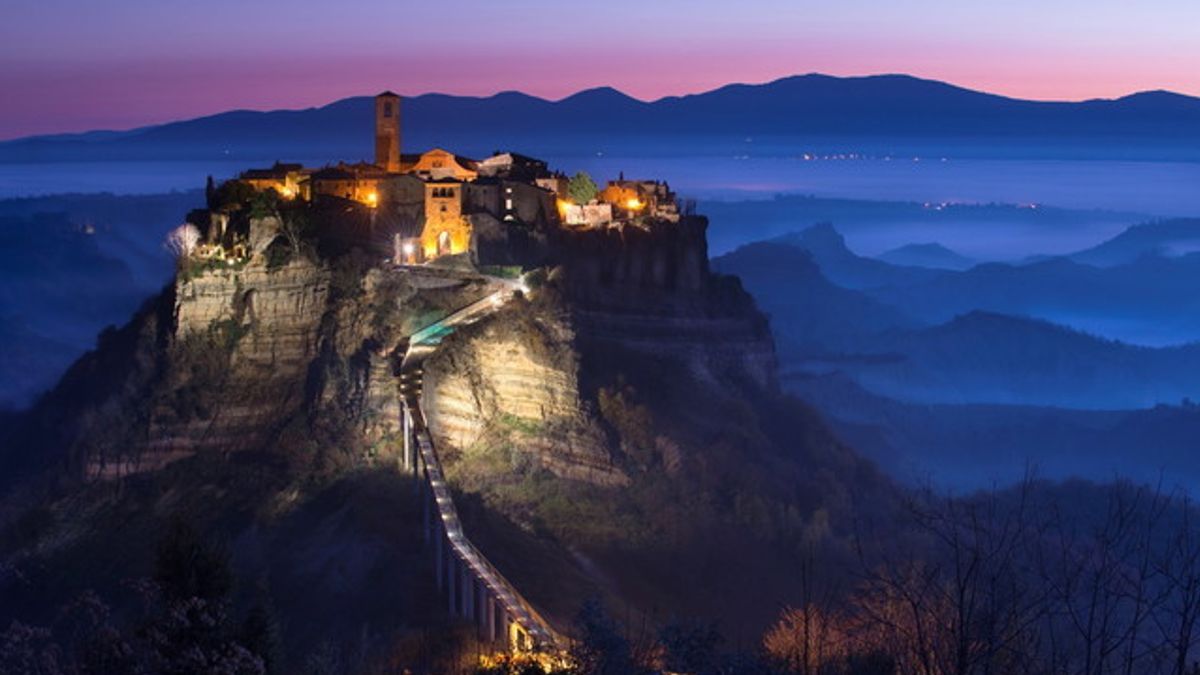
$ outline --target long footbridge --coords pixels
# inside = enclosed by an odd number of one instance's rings
[[[481,319],[505,304],[516,292],[517,284],[495,281],[498,288],[485,297],[412,334],[400,368],[401,411],[403,436],[401,467],[415,477],[423,514],[423,534],[426,545],[431,548],[438,588],[444,592],[450,614],[475,623],[483,641],[500,644],[511,650],[559,653],[565,648],[565,641],[467,537],[462,527],[421,407],[425,358],[437,350],[442,338],[459,327]]]

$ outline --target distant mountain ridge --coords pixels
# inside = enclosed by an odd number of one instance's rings
[[[1153,484],[1164,479],[1169,487],[1179,483],[1194,488],[1200,484],[1200,468],[1194,460],[1195,439],[1200,431],[1200,408],[1193,404],[1137,410],[1074,410],[1023,405],[934,405],[907,403],[872,394],[841,372],[822,375],[800,375],[786,379],[785,388],[823,411],[843,440],[903,478],[925,485],[930,479],[974,487],[1019,480],[1031,467],[1040,477],[1075,477],[1102,481],[1120,475]]]
[[[882,335],[873,351],[877,356],[894,355],[891,361],[882,358],[843,364],[865,388],[888,397],[917,403],[1039,405],[1081,409],[1123,409],[1146,408],[1200,397],[1200,343],[1164,348],[1140,347],[1098,337],[1046,321],[975,310],[938,326]]]
[[[888,261],[860,256],[849,249],[843,236],[831,223],[819,223],[803,230],[785,235],[774,240],[809,252],[820,267],[823,274],[834,283],[850,289],[867,289],[890,286],[904,286],[933,280],[945,274],[944,270],[936,270],[920,266],[894,264]]]
[[[931,243],[909,244],[889,250],[876,257],[881,260],[896,265],[922,267],[936,269],[964,270],[976,265],[976,261],[938,243]]]
[[[1171,314],[1170,306],[1191,305],[1190,297],[1164,300],[1169,307],[1156,307],[1144,297],[1161,278],[1154,275],[1154,261],[1147,270],[1127,266],[1110,271],[1060,260],[1025,267],[991,264],[966,272],[946,272],[890,266],[878,260],[854,257],[832,226],[817,226],[788,238],[748,245],[712,260],[714,270],[738,276],[770,318],[784,368],[794,373],[844,372],[869,391],[894,399],[925,404],[1020,404],[1082,409],[1134,409],[1200,398],[1200,341],[1162,349],[1136,346],[1030,316],[1036,298],[1048,296],[1053,288],[1098,283],[1098,278],[1129,281],[1143,298],[1139,303],[1163,315]],[[964,309],[940,321],[921,311],[929,293],[953,292]],[[1020,290],[1030,295],[1024,305],[1018,297],[1007,311],[988,309],[991,280],[998,280],[1002,289]],[[878,283],[889,278],[895,285],[858,290],[838,282],[838,278]],[[1062,269],[1046,277],[1037,269],[1046,264]],[[988,285],[978,288],[980,268]],[[1167,279],[1187,272],[1166,270]],[[889,303],[892,294],[903,301]],[[1075,296],[1069,289],[1063,300]]]
[[[810,252],[781,243],[768,241],[750,244],[711,260],[714,270],[737,276],[762,310],[768,314],[784,363],[800,354],[838,352],[862,343],[878,333],[900,329],[912,329],[921,325],[897,309],[878,302],[862,292],[837,286],[823,275]]]
[[[1146,256],[1179,257],[1200,251],[1200,218],[1163,220],[1133,225],[1116,236],[1088,249],[1072,254],[1070,259],[1087,264],[1106,267],[1132,263]]]
[[[617,138],[634,144],[648,136],[745,138],[755,136],[842,135],[856,137],[919,137],[989,142],[1053,138],[1088,148],[1087,153],[1126,154],[1131,145],[1152,145],[1157,153],[1188,157],[1188,139],[1200,139],[1200,99],[1169,92],[1143,92],[1120,98],[1070,102],[1048,102],[1013,99],[901,74],[843,78],[808,73],[763,84],[732,84],[707,92],[643,102],[611,88],[588,89],[554,102],[514,91],[479,97],[426,94],[404,99],[404,137],[415,147],[443,144],[478,153],[513,144],[541,151],[582,138]],[[366,157],[371,142],[362,131],[370,128],[373,101],[367,96],[340,100],[319,108],[262,112],[242,110],[126,131],[33,137],[0,143],[0,161],[17,162],[72,158],[235,157],[274,152],[295,158],[333,153]]]
[[[859,256],[847,247],[843,236],[830,224],[820,224],[771,240],[806,250],[828,280],[841,287],[862,291],[878,302],[898,309],[919,322],[938,325],[975,310],[1039,318],[1132,343],[1161,346],[1196,341],[1200,334],[1200,251],[1167,257],[1156,254],[1163,242],[1190,241],[1194,221],[1182,219],[1155,225],[1130,228],[1101,246],[1112,253],[1116,264],[1107,267],[1079,262],[1072,256],[1047,257],[1019,264],[987,262],[962,271],[895,265],[879,259]]]

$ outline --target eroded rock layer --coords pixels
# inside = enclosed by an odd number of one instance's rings
[[[607,450],[605,436],[595,421],[593,410],[580,394],[579,363],[574,333],[568,323],[544,314],[533,314],[530,305],[519,300],[517,305],[451,337],[426,365],[423,407],[439,447],[458,450],[468,462],[476,452],[494,449],[496,443],[510,443],[515,462],[529,461],[561,477],[602,484],[620,484],[626,480]]]

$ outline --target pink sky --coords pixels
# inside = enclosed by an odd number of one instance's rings
[[[1199,3],[1194,0],[1148,0],[1138,4],[1117,0],[1012,0],[1006,3],[930,0],[830,3],[797,0],[753,0],[736,3],[613,0],[592,6],[522,1],[467,0],[451,5],[390,0],[361,0],[333,5],[304,0],[278,5],[221,0],[186,4],[168,0],[126,0],[118,5],[72,0],[13,0],[15,10],[0,28],[0,87],[7,93],[0,114],[0,138],[104,128],[126,128],[242,108],[305,107],[388,88],[410,95],[427,92],[484,95],[511,88],[554,99],[585,88],[608,84],[643,99],[702,91],[731,82],[762,82],[807,71],[843,75],[905,73],[1016,97],[1063,100],[1118,96],[1151,88],[1200,95]]]

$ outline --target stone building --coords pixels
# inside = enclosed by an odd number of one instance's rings
[[[609,226],[614,222],[613,205],[608,203],[595,202],[587,204],[575,204],[567,202],[560,202],[559,211],[562,222],[569,227],[578,228],[596,228]]]
[[[252,169],[242,172],[238,179],[258,191],[275,190],[282,198],[291,199],[301,194],[301,184],[307,177],[309,173],[301,164],[283,163],[277,161],[270,169]]]
[[[631,218],[646,216],[661,220],[676,222],[680,218],[675,194],[670,189],[666,182],[654,180],[626,180],[622,178],[614,181],[609,181],[599,196],[599,201],[612,205],[615,214]]]
[[[340,163],[317,169],[277,162],[272,168],[244,172],[239,179],[259,191],[273,189],[286,199],[295,198],[318,210],[313,221],[338,230],[322,235],[357,245],[367,241],[373,250],[381,240],[397,262],[418,264],[446,255],[470,254],[476,262],[499,259],[529,259],[528,253],[552,238],[553,230],[567,224],[572,230],[603,228],[633,222],[644,228],[661,221],[679,222],[675,196],[664,181],[619,179],[609,182],[592,203],[576,205],[568,197],[568,177],[551,171],[545,161],[512,152],[498,152],[478,162],[438,147],[419,154],[403,154],[401,140],[401,98],[388,90],[375,97],[374,162]]]
[[[375,165],[387,173],[399,173],[401,169],[401,150],[400,97],[391,91],[386,91],[376,96],[375,103],[376,128],[375,135]]]
[[[425,182],[425,217],[421,237],[421,250],[426,260],[442,256],[468,252],[471,240],[471,225],[464,215],[465,183],[459,179],[448,177],[437,179],[431,179]]]
[[[551,176],[546,161],[511,152],[498,152],[491,156],[476,163],[479,176],[503,178],[530,183]]]
[[[419,159],[412,165],[404,167],[404,171],[429,179],[435,179],[452,178],[463,181],[474,180],[478,174],[476,161],[456,155],[440,148],[436,148],[420,155]]]
[[[318,201],[323,197],[331,197],[359,202],[373,207],[378,205],[380,185],[391,174],[375,165],[362,162],[354,164],[340,163],[336,166],[328,167],[315,171],[307,178],[308,187],[302,190],[311,201]]]

